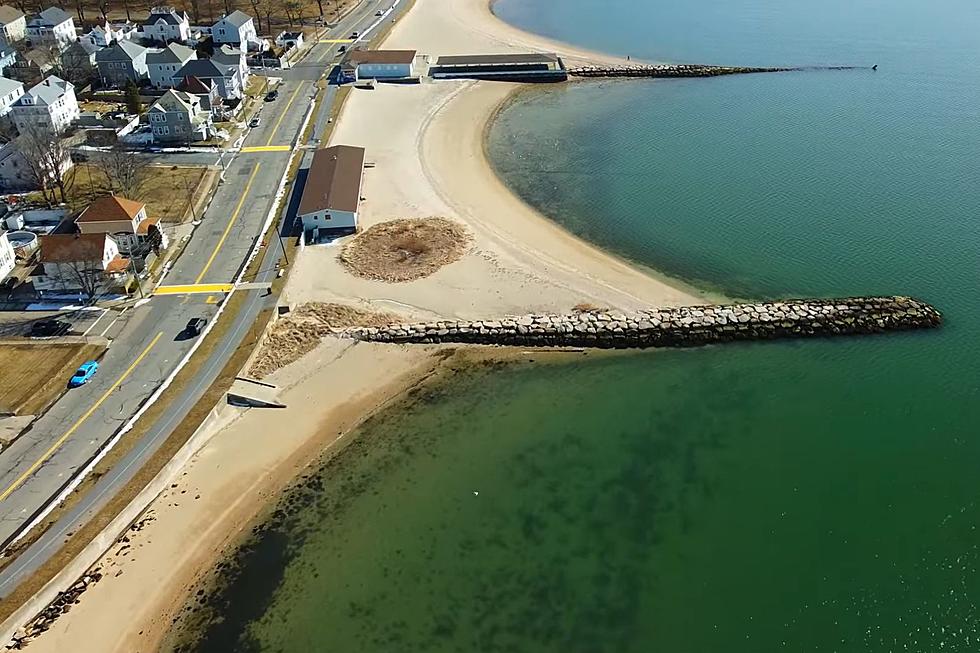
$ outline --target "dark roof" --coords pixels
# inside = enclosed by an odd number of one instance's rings
[[[101,261],[105,250],[105,241],[109,236],[103,232],[99,234],[58,234],[42,236],[40,240],[40,262],[45,263],[67,263],[87,261]]]
[[[96,52],[96,62],[121,61],[132,61],[147,52],[147,48],[128,40],[117,41],[107,48],[102,49]]]
[[[499,54],[477,55],[442,56],[437,59],[436,66],[457,66],[480,65],[524,64],[558,63],[558,56],[553,53],[528,53],[524,54]]]
[[[416,56],[416,50],[366,50],[358,49],[350,51],[348,55],[345,59],[345,63],[352,65],[357,65],[365,63],[370,64],[409,64],[413,62]]]
[[[338,145],[315,151],[298,210],[299,215],[312,213],[326,209],[356,212],[358,207],[365,152],[364,148],[344,145]]]
[[[189,61],[173,76],[180,77],[194,76],[202,79],[220,77],[229,77],[233,75],[237,67],[233,68],[224,64],[208,59],[198,59]]]
[[[145,26],[149,26],[155,24],[158,20],[163,19],[167,24],[176,25],[181,23],[186,17],[186,12],[179,12],[172,8],[169,7],[159,12],[151,12],[148,18],[143,24]]]
[[[252,17],[245,13],[239,10],[235,10],[217,21],[218,23],[222,20],[238,27],[242,26],[252,19]]]

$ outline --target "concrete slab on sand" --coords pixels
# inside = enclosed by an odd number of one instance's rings
[[[273,385],[259,381],[242,377],[237,377],[227,395],[228,403],[236,406],[249,407],[284,408],[286,404],[280,403],[278,388]]]

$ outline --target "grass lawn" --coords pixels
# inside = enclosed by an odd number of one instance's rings
[[[146,203],[148,217],[153,218],[160,217],[163,221],[175,223],[183,221],[184,215],[188,210],[190,202],[208,169],[202,166],[190,167],[150,166],[141,198],[132,198]],[[79,211],[87,206],[99,193],[101,174],[90,164],[78,164],[72,194],[71,211]]]
[[[11,412],[18,415],[40,414],[65,391],[69,378],[82,362],[97,358],[106,348],[101,345],[78,343],[65,343],[49,341],[38,341],[29,343],[15,342],[0,343],[0,367],[4,372],[0,377],[0,412]]]

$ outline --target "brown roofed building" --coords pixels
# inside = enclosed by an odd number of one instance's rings
[[[88,234],[61,234],[42,236],[40,240],[40,260],[44,273],[34,279],[35,289],[44,292],[67,293],[81,293],[91,297],[101,293],[121,290],[125,284],[129,261],[120,255],[119,248],[113,237],[106,233]]]
[[[304,232],[326,233],[336,235],[356,232],[357,226],[357,217],[363,173],[365,152],[364,148],[344,145],[338,145],[316,151],[310,166],[297,214],[302,222]]]
[[[341,63],[340,67],[341,81],[356,81],[360,79],[403,79],[415,77],[415,60],[417,54],[415,50],[364,50],[356,49],[350,51]]]
[[[80,234],[111,234],[123,254],[131,254],[148,236],[149,225],[154,225],[159,221],[148,219],[145,204],[114,195],[106,195],[95,200],[76,218],[75,223]],[[166,247],[165,240],[162,247]]]

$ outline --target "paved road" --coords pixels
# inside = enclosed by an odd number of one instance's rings
[[[179,334],[189,317],[213,317],[222,295],[194,294],[155,297],[145,304],[122,315],[105,334],[114,340],[102,363],[100,372],[90,384],[66,394],[15,445],[0,453],[0,541],[5,540],[33,516],[137,409],[186,354],[193,342]],[[241,153],[225,160],[224,180],[191,240],[164,284],[229,282],[235,277],[268,215],[289,157],[288,148],[256,151],[250,149],[292,145],[315,90],[305,67],[284,71],[279,99],[264,106],[262,124],[248,135]],[[267,299],[261,291],[249,291],[248,300],[192,387],[187,388],[165,417],[150,430],[124,460],[114,467],[78,505],[0,574],[0,597],[5,595],[54,552],[66,534],[91,517],[139,467],[165,439],[211,383],[247,331]],[[333,39],[371,24],[380,2],[365,2],[330,33]],[[273,279],[281,252],[274,242],[263,250],[260,279]],[[315,44],[304,62],[322,62],[320,75],[334,60],[336,45]]]

